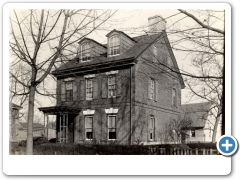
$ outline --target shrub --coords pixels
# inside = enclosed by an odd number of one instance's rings
[[[39,155],[55,155],[53,154],[62,155],[112,155],[145,155],[149,154],[149,150],[147,146],[131,145],[133,146],[127,145],[92,145],[72,144],[69,143],[65,144],[58,144],[46,143],[48,144],[43,144],[35,146],[34,147],[34,154]]]

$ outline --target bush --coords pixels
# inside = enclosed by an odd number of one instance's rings
[[[149,153],[149,149],[147,146],[131,145],[133,146],[127,145],[92,145],[72,144],[69,143],[65,144],[53,144],[47,143],[49,144],[43,144],[35,146],[34,147],[34,154],[39,155],[55,155],[53,154],[62,155],[148,155]]]

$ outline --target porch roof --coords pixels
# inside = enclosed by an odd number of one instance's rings
[[[47,107],[43,107],[39,108],[39,110],[46,114],[52,115],[56,115],[62,113],[74,114],[78,114],[81,110],[81,108],[74,107],[68,106],[51,106]]]

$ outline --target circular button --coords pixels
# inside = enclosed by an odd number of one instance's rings
[[[233,155],[236,151],[238,147],[238,143],[236,139],[232,136],[222,135],[224,136],[222,136],[218,139],[217,146],[218,151],[223,155],[228,156],[229,156]]]

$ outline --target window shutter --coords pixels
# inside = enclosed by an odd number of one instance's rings
[[[154,99],[157,103],[158,93],[158,81],[154,81],[154,86],[155,84],[154,89]]]
[[[148,99],[151,99],[151,79],[149,79],[148,82]]]
[[[78,126],[79,134],[79,139],[81,140],[85,139],[85,131],[84,116],[83,115],[79,115],[79,128]]]
[[[116,95],[117,97],[121,96],[121,75],[118,73],[116,76]]]
[[[61,101],[66,101],[66,94],[65,83],[62,79],[61,84]]]
[[[98,82],[96,78],[94,78],[93,80],[92,78],[93,88],[93,99],[97,99],[98,97]]]
[[[76,81],[73,81],[73,101],[77,101],[77,88]]]
[[[107,79],[108,81],[107,77],[103,77],[102,80],[102,98],[107,98],[108,92],[107,84],[108,86],[107,82],[108,83]]]
[[[80,83],[80,90],[81,88],[80,94],[80,98],[81,100],[85,100],[86,99],[85,96],[86,98],[85,89],[85,80],[81,80]]]

